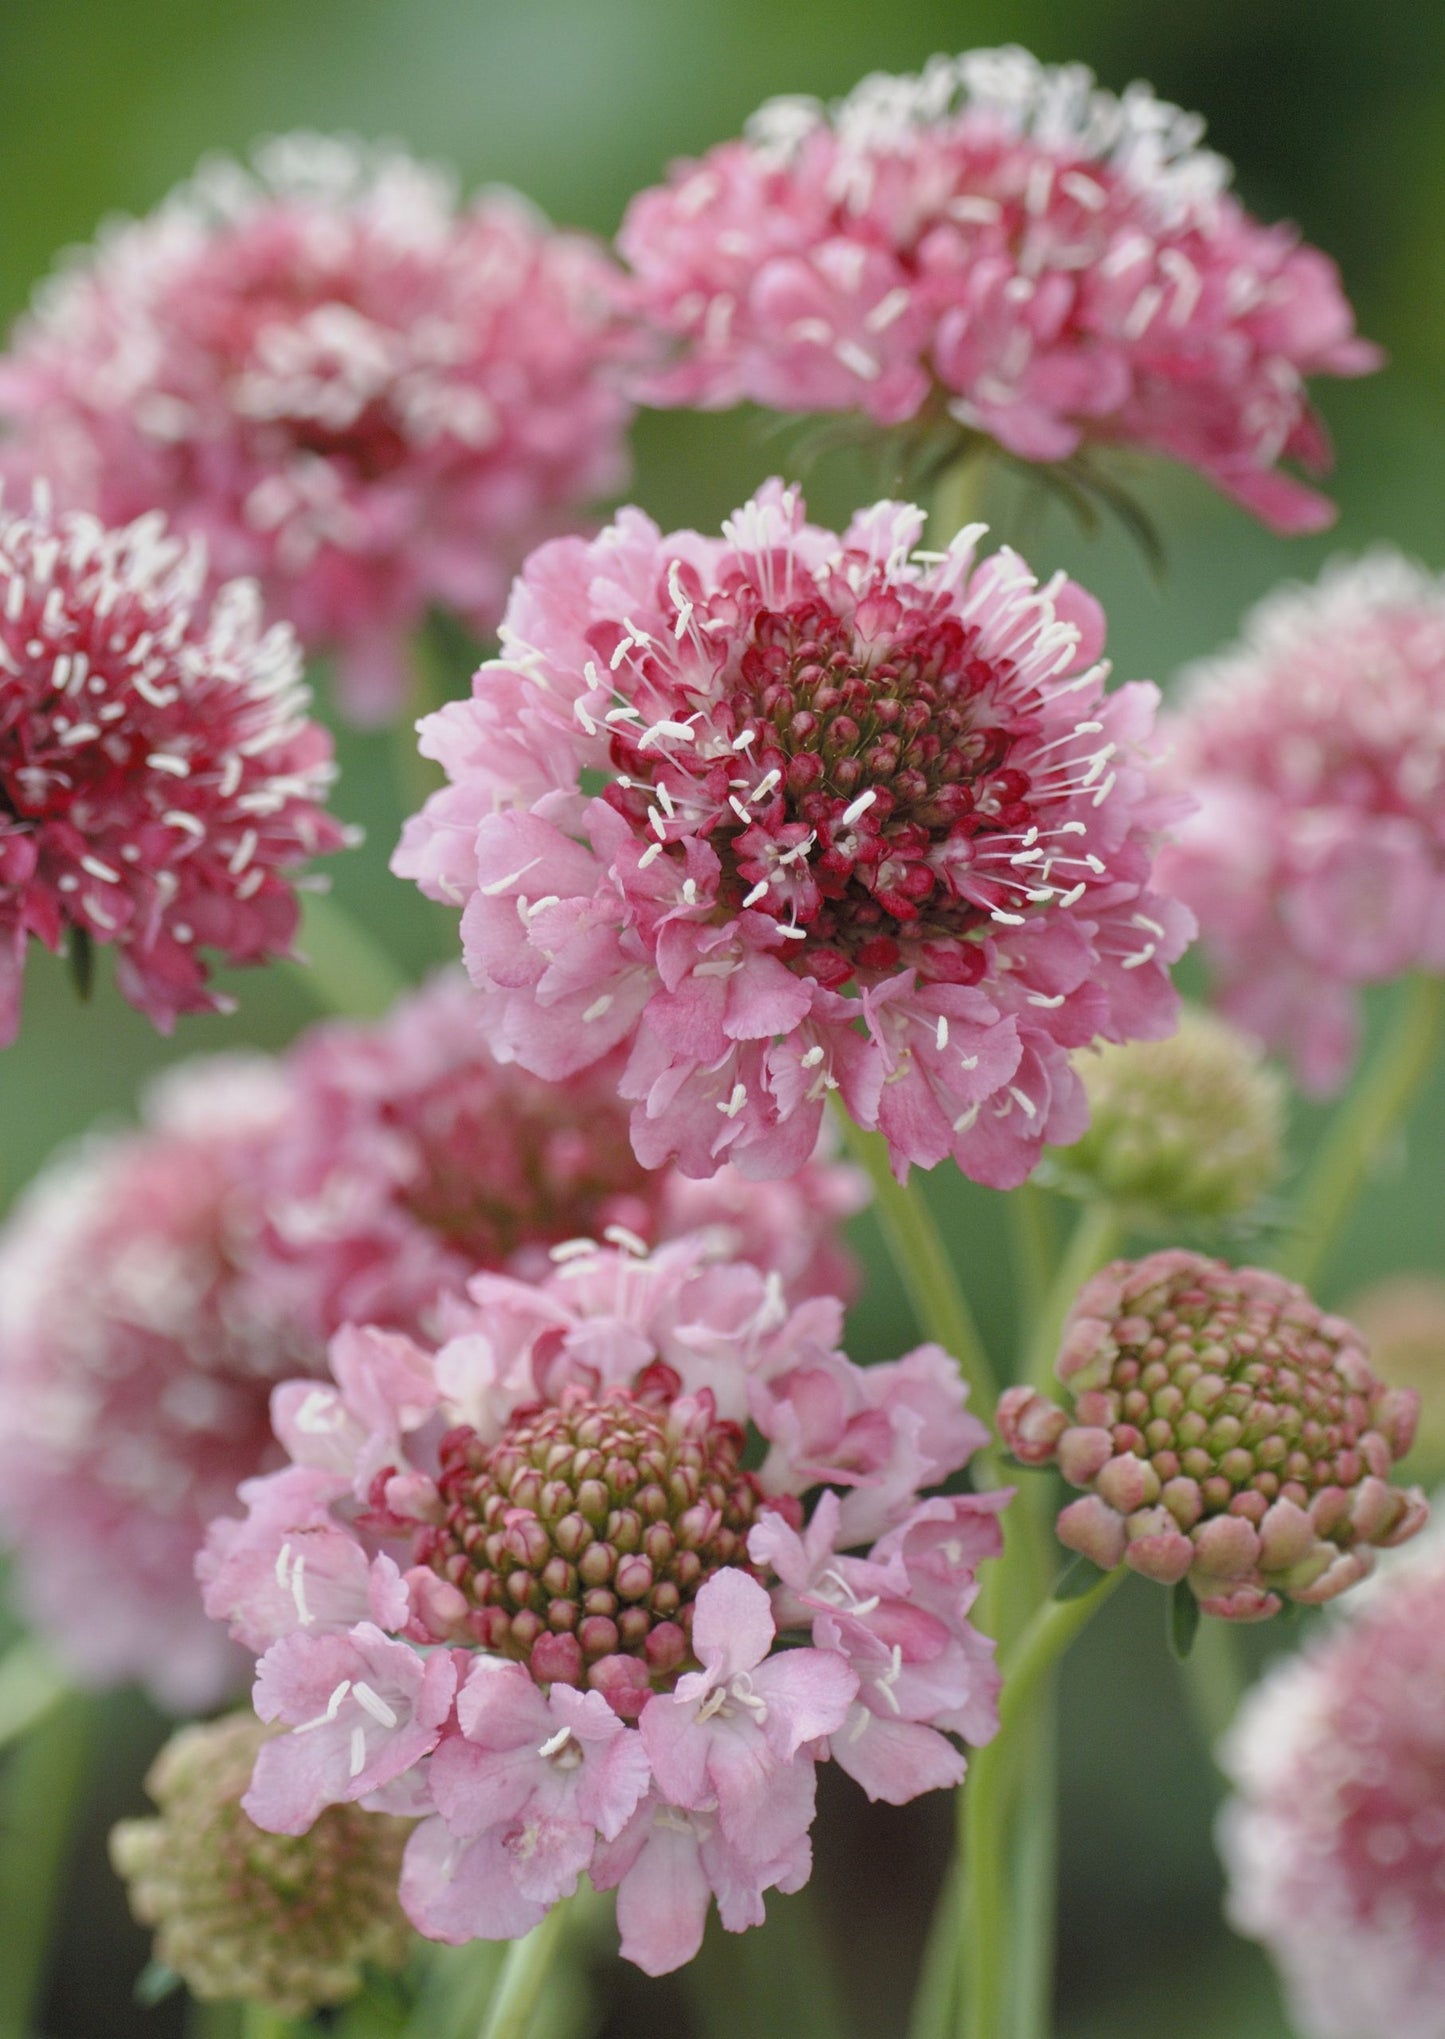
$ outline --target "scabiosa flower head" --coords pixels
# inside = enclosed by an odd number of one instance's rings
[[[748,399],[781,411],[861,411],[878,425],[951,420],[1026,461],[1064,461],[1096,441],[1162,452],[1196,469],[1279,531],[1317,530],[1334,516],[1329,501],[1278,470],[1283,459],[1317,472],[1328,465],[1328,444],[1304,392],[1308,374],[1359,375],[1379,364],[1379,350],[1358,338],[1334,265],[1290,229],[1256,223],[1228,190],[1229,165],[1198,147],[1204,124],[1133,85],[1121,100],[1097,89],[1083,66],[1047,67],[1016,47],[934,59],[919,77],[872,76],[831,109],[802,97],[771,101],[750,122],[746,140],[724,143],[633,201],[619,237],[644,312],[673,352],[645,386],[651,403],[716,407]]]
[[[434,1330],[436,1305],[481,1268],[536,1275],[549,1271],[548,1248],[578,1236],[599,1239],[615,1228],[648,1242],[713,1229],[723,1250],[781,1273],[790,1296],[853,1290],[855,1269],[839,1235],[842,1221],[864,1203],[866,1192],[858,1170],[815,1159],[789,1181],[755,1188],[726,1170],[707,1184],[687,1183],[673,1169],[648,1173],[631,1152],[615,1057],[554,1085],[494,1058],[473,992],[460,971],[439,977],[376,1024],[332,1024],[311,1031],[290,1058],[294,1106],[266,1152],[267,1227],[258,1251],[257,1276],[319,1347],[346,1320]]]
[[[464,903],[463,946],[496,1051],[555,1082],[627,1046],[622,1082],[639,1159],[705,1178],[729,1158],[749,1177],[789,1175],[811,1155],[830,1088],[862,1125],[883,1128],[900,1172],[953,1155],[968,1174],[1002,1188],[1024,1179],[1045,1140],[1069,1141],[1083,1129],[1083,1098],[1066,1051],[1091,1039],[1167,1034],[1175,1007],[1165,968],[1188,939],[1188,914],[1148,891],[1155,834],[1173,810],[1153,782],[1148,744],[1156,693],[1140,683],[1105,695],[1098,606],[1062,576],[1043,588],[1011,551],[976,561],[977,525],[941,555],[916,555],[922,512],[887,502],[859,514],[842,538],[807,523],[797,492],[772,482],[713,538],[662,533],[632,510],[591,544],[565,539],[536,553],[513,591],[499,659],[480,668],[470,701],[451,704],[423,724],[423,743],[452,779],[408,826],[393,867],[436,897]]]
[[[527,547],[621,483],[628,409],[611,373],[622,342],[613,269],[603,250],[581,235],[555,233],[515,194],[491,191],[460,209],[446,174],[391,148],[296,134],[261,146],[251,167],[213,159],[146,220],[112,227],[50,282],[0,368],[0,416],[14,434],[11,464],[52,475],[69,494],[114,522],[160,506],[184,530],[205,536],[218,574],[254,574],[306,644],[336,649],[343,706],[363,721],[392,714],[406,697],[403,641],[434,602],[451,608],[479,630],[494,624],[510,574]]]
[[[18,1029],[25,952],[32,936],[56,950],[67,935],[114,946],[117,981],[127,999],[167,1033],[181,1012],[223,1009],[224,1000],[209,988],[201,950],[215,950],[227,964],[257,963],[288,950],[298,917],[291,876],[297,865],[347,839],[321,806],[333,776],[330,736],[306,716],[297,649],[284,625],[263,631],[254,588],[235,582],[206,600],[201,552],[167,535],[158,516],[109,531],[84,514],[54,515],[40,491],[29,514],[0,508],[0,1046]]]
[[[402,1904],[422,1933],[451,1942],[521,1935],[587,1871],[598,1888],[617,1887],[623,1954],[655,1974],[692,1958],[712,1892],[731,1931],[760,1922],[766,1889],[795,1890],[809,1875],[816,1763],[831,1755],[874,1797],[896,1802],[961,1779],[965,1761],[950,1736],[983,1742],[997,1727],[992,1646],[967,1623],[979,1561],[998,1552],[1001,1494],[923,1497],[984,1442],[952,1363],[936,1346],[863,1371],[837,1350],[841,1305],[817,1297],[790,1310],[777,1279],[687,1239],[645,1258],[573,1241],[544,1283],[480,1275],[435,1355],[394,1334],[348,1327],[332,1344],[333,1383],[288,1382],[273,1397],[274,1425],[295,1463],[244,1488],[248,1518],[215,1522],[199,1567],[211,1612],[260,1656],[254,1700],[262,1718],[290,1729],[262,1747],[245,1808],[269,1831],[301,1833],[327,1804],[356,1802],[420,1816],[401,1877]]]
[[[1167,858],[1168,881],[1195,909],[1226,1013],[1288,1054],[1305,1088],[1324,1095],[1342,1086],[1357,1055],[1360,986],[1416,970],[1445,970],[1445,580],[1382,550],[1357,561],[1330,566],[1315,587],[1282,589],[1254,609],[1239,645],[1188,672],[1182,706],[1170,719],[1176,769],[1199,805]]]
[[[1177,1033],[1163,1042],[1136,1042],[1084,1052],[1076,1063],[1089,1101],[1090,1125],[1080,1141],[1053,1159],[1060,1184],[1085,1195],[1103,1196],[1148,1220],[1183,1217],[1226,1219],[1248,1211],[1278,1183],[1283,1173],[1284,1095],[1281,1079],[1265,1065],[1257,1045],[1228,1023],[1199,1008],[1183,1008]]]
[[[1445,1555],[1434,1533],[1408,1559],[1391,1564],[1340,1620],[1297,1655],[1277,1664],[1246,1698],[1221,1754],[1238,1792],[1221,1816],[1220,1841],[1230,1881],[1228,1914],[1238,1930],[1263,1942],[1282,1970],[1300,2039],[1440,2039],[1445,2030]]]
[[[330,1806],[303,1837],[263,1833],[239,1805],[267,1730],[248,1712],[179,1730],[155,1759],[145,1783],[161,1817],[121,1822],[111,1831],[110,1853],[138,1921],[156,1928],[156,1958],[177,1973],[198,1999],[244,1998],[263,2003],[284,2017],[304,2017],[317,2008],[342,2003],[360,1992],[367,1968],[400,1969],[412,1937],[397,1900],[397,1881],[410,1822],[346,1805]]]
[[[1087,1490],[1057,1520],[1060,1541],[1107,1569],[1121,1563],[1167,1584],[1186,1579],[1206,1612],[1244,1621],[1269,1617],[1288,1599],[1314,1604],[1330,1599],[1370,1572],[1374,1547],[1399,1544],[1421,1528],[1427,1513],[1423,1494],[1389,1485],[1390,1467],[1410,1448],[1418,1397],[1380,1382],[1353,1325],[1321,1311],[1300,1287],[1265,1269],[1233,1269],[1195,1253],[1170,1249],[1135,1263],[1115,1262],[1083,1286],[1067,1321],[1056,1371],[1069,1392],[1067,1411],[1028,1388],[1010,1388],[1000,1402],[999,1425],[1009,1448],[1026,1464],[1056,1463],[1069,1484]]]
[[[1347,1309],[1366,1339],[1377,1371],[1389,1385],[1414,1392],[1419,1397],[1419,1420],[1409,1462],[1417,1477],[1430,1481],[1445,1475],[1445,1278],[1435,1274],[1416,1272],[1390,1276],[1352,1297]]]

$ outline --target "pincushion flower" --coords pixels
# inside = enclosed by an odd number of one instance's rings
[[[1166,969],[1188,939],[1189,915],[1148,888],[1156,835],[1175,810],[1156,785],[1148,745],[1156,692],[1140,683],[1105,694],[1098,606],[1062,576],[1042,588],[1013,552],[976,560],[977,525],[940,555],[915,555],[924,520],[915,507],[885,502],[859,514],[841,538],[806,522],[798,493],[771,482],[713,538],[660,532],[633,509],[592,543],[563,539],[535,554],[513,591],[499,659],[480,668],[471,696],[423,722],[423,744],[452,780],[408,826],[393,866],[433,896],[462,904],[465,957],[496,1052],[555,1082],[627,1048],[622,1080],[639,1160],[704,1178],[729,1159],[748,1177],[787,1176],[811,1156],[830,1089],[860,1124],[884,1130],[899,1173],[952,1156],[970,1176],[1002,1188],[1024,1179],[1044,1142],[1076,1138],[1086,1118],[1067,1050],[1091,1040],[1167,1034],[1175,1011]]]
[[[1445,1555],[1434,1533],[1410,1558],[1385,1570],[1349,1614],[1297,1655],[1275,1666],[1247,1697],[1221,1753],[1238,1793],[1221,1816],[1220,1841],[1230,1881],[1228,1910],[1236,1929],[1263,1942],[1282,1970],[1300,2039],[1440,2039],[1445,2030]]]
[[[1225,1012],[1292,1059],[1301,1083],[1317,1095],[1336,1091],[1348,1077],[1359,1047],[1359,987],[1412,972],[1445,970],[1445,580],[1382,549],[1357,561],[1329,566],[1315,587],[1280,589],[1251,612],[1238,645],[1186,672],[1182,704],[1169,720],[1177,771],[1199,803],[1167,857],[1168,882],[1194,907]]]
[[[1284,1598],[1313,1605],[1331,1599],[1369,1574],[1377,1547],[1399,1545],[1421,1528],[1428,1512],[1422,1493],[1389,1484],[1390,1467],[1410,1449],[1420,1399],[1411,1391],[1386,1387],[1372,1371],[1359,1333],[1344,1319],[1321,1312],[1302,1288],[1270,1270],[1230,1267],[1196,1253],[1170,1249],[1134,1263],[1114,1262],[1082,1287],[1065,1324],[1056,1371],[1068,1394],[1067,1409],[1026,1387],[1006,1389],[997,1412],[1004,1443],[1025,1464],[1056,1463],[1068,1483],[1086,1491],[1057,1518],[1059,1540],[1107,1570],[1121,1563],[1164,1584],[1186,1581],[1205,1613],[1251,1622],[1277,1614]]]
[[[978,1563],[998,1553],[1002,1494],[925,1497],[985,1440],[951,1360],[935,1346],[863,1371],[837,1350],[842,1306],[818,1297],[789,1310],[775,1278],[687,1239],[645,1258],[574,1242],[544,1283],[480,1275],[435,1355],[393,1334],[348,1327],[332,1344],[333,1382],[295,1381],[276,1390],[273,1422],[294,1463],[243,1488],[248,1517],[214,1523],[200,1565],[209,1609],[258,1653],[257,1711],[288,1729],[263,1747],[245,1808],[267,1830],[301,1832],[327,1803],[354,1802],[419,1816],[401,1879],[402,1903],[423,1934],[455,1942],[523,1934],[587,1872],[599,1888],[617,1887],[623,1954],[656,1973],[695,1953],[712,1892],[731,1931],[761,1921],[766,1889],[794,1890],[807,1878],[817,1762],[834,1755],[874,1797],[896,1802],[961,1779],[965,1761],[952,1736],[982,1743],[997,1727],[993,1647],[968,1624]],[[756,1473],[743,1460],[748,1425],[761,1437]]]
[[[226,1695],[242,1666],[203,1611],[191,1570],[208,1521],[233,1506],[237,1485],[277,1460],[268,1402],[277,1379],[325,1370],[327,1340],[353,1315],[399,1331],[433,1335],[478,1269],[547,1271],[549,1247],[583,1233],[666,1238],[695,1233],[721,1254],[746,1244],[792,1302],[855,1272],[836,1228],[861,1199],[855,1172],[821,1160],[760,1192],[725,1172],[703,1185],[640,1169],[626,1142],[626,1113],[605,1070],[554,1088],[491,1058],[465,981],[443,976],[375,1024],[316,1027],[282,1060],[214,1058],[183,1066],[154,1091],[141,1131],[91,1142],[47,1169],[0,1231],[0,1516],[27,1615],[79,1675],[99,1684],[139,1678],[172,1707],[204,1706]]]
[[[346,1320],[434,1330],[437,1304],[480,1269],[545,1274],[550,1247],[579,1235],[599,1239],[616,1227],[647,1243],[710,1229],[726,1252],[778,1271],[790,1296],[854,1290],[856,1272],[839,1235],[844,1219],[861,1207],[867,1193],[857,1170],[815,1159],[789,1181],[753,1187],[726,1170],[708,1183],[687,1183],[673,1169],[648,1173],[632,1155],[614,1059],[554,1085],[494,1059],[473,993],[460,970],[439,977],[375,1024],[336,1023],[311,1030],[288,1059],[294,1092],[291,1110],[266,1149],[266,1227],[256,1249],[256,1278],[319,1349]]]
[[[155,507],[206,540],[219,575],[253,574],[307,645],[337,651],[342,705],[357,720],[380,720],[406,699],[405,639],[434,603],[449,607],[479,631],[493,626],[512,570],[531,543],[578,520],[585,504],[621,483],[629,412],[613,373],[624,341],[613,268],[603,249],[581,235],[554,232],[515,194],[493,190],[460,207],[447,174],[391,148],[301,133],[263,144],[250,166],[212,159],[145,220],[112,226],[47,283],[0,369],[0,423],[11,428],[10,466],[51,475],[68,496],[115,522]]]
[[[859,411],[877,425],[954,423],[1028,462],[1064,462],[1095,443],[1145,449],[1183,461],[1278,531],[1316,530],[1334,519],[1329,501],[1279,469],[1286,459],[1316,473],[1329,465],[1328,442],[1305,394],[1308,375],[1359,375],[1379,365],[1379,350],[1358,337],[1334,264],[1287,227],[1257,223],[1229,190],[1230,166],[1199,146],[1203,123],[1134,84],[1120,99],[1097,89],[1084,66],[1045,67],[1019,48],[934,58],[920,77],[871,76],[832,108],[802,97],[769,101],[749,123],[746,137],[674,166],[665,185],[634,198],[618,238],[640,301],[667,352],[644,388],[652,404],[721,407],[747,399],[784,412]]]
[[[254,588],[238,581],[204,598],[202,553],[167,534],[158,516],[110,531],[85,514],[55,515],[40,491],[30,512],[0,507],[0,1047],[18,1030],[25,956],[32,937],[55,951],[67,937],[114,947],[117,983],[128,1000],[167,1033],[179,1013],[226,1009],[207,981],[206,949],[231,965],[261,962],[289,950],[299,914],[292,886],[295,867],[347,839],[322,805],[333,777],[330,736],[306,717],[297,646],[285,626],[263,629]]]

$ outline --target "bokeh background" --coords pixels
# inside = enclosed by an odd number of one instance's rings
[[[1336,531],[1320,541],[1272,539],[1187,475],[1150,476],[1143,494],[1168,546],[1168,575],[1157,581],[1127,539],[1079,535],[1056,510],[1030,528],[1036,566],[1067,566],[1105,599],[1119,673],[1161,677],[1230,636],[1245,606],[1281,578],[1312,575],[1328,553],[1390,539],[1440,569],[1445,557],[1445,8],[1426,0],[1212,0],[1208,7],[1160,6],[1157,0],[920,0],[892,12],[863,0],[206,0],[0,0],[0,317],[9,322],[62,246],[86,239],[106,212],[146,210],[204,154],[300,125],[394,138],[453,163],[465,181],[518,185],[559,221],[611,233],[630,194],[671,159],[734,133],[758,100],[778,90],[838,94],[869,69],[913,69],[935,50],[1019,40],[1048,60],[1084,59],[1116,90],[1137,76],[1209,119],[1212,142],[1235,160],[1244,199],[1264,217],[1288,217],[1339,260],[1365,330],[1390,350],[1385,374],[1322,391],[1338,454]],[[1063,2039],[1283,2039],[1289,2029],[1263,1958],[1224,1933],[1210,1827],[1218,1791],[1163,1641],[1159,1596],[1138,1586],[1113,1603],[1065,1677],[1059,2003]],[[790,1985],[789,1934],[822,1934],[837,1981],[837,2030],[864,2039],[899,2034],[946,1842],[946,1807],[897,1813],[830,1792],[816,1834],[820,1869],[811,1919],[783,1900],[765,1933],[711,1945],[690,1990],[602,1968],[593,1979],[594,2031],[758,2038],[823,2030],[822,2007]],[[278,970],[237,981],[237,1016],[188,1022],[164,1043],[103,984],[89,1010],[78,1006],[63,968],[38,955],[31,964],[23,1038],[0,1059],[0,1208],[55,1146],[97,1121],[123,1122],[145,1080],[172,1058],[246,1044],[281,1045],[316,1014],[301,978]],[[136,1701],[108,1707],[85,1831],[76,1847],[44,2029],[58,2039],[166,2039],[181,2028],[177,2004],[146,2010],[130,1997],[145,1951],[103,1862],[109,1820],[140,1807],[138,1776],[164,1728]],[[369,840],[336,868],[337,889],[414,975],[453,948],[451,926],[384,869],[404,807],[386,739],[346,737],[337,807]],[[787,451],[759,420],[669,416],[639,421],[633,494],[663,522],[714,525]],[[1445,1263],[1439,1172],[1445,1105],[1441,1081],[1379,1178],[1323,1283],[1333,1301],[1375,1272]],[[985,1329],[1002,1342],[1010,1331],[1009,1269],[999,1198],[934,1183]],[[860,1358],[901,1348],[907,1315],[866,1221],[859,1236],[876,1272],[853,1329]],[[841,467],[809,482],[815,511],[845,513],[859,476]],[[1303,1158],[1317,1127],[1301,1109],[1293,1151]],[[1255,1661],[1299,1635],[1249,1639]],[[1001,489],[993,506],[1007,521],[1021,505]]]

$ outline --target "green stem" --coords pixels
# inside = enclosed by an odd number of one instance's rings
[[[956,2029],[956,2001],[959,1976],[957,1938],[957,1923],[963,1903],[961,1857],[955,1852],[930,1924],[908,2028],[908,2039],[946,2039]]]
[[[1400,992],[1393,1022],[1377,1055],[1332,1122],[1313,1165],[1301,1199],[1295,1229],[1279,1260],[1282,1271],[1307,1286],[1316,1278],[1362,1184],[1378,1162],[1382,1150],[1437,1061],[1445,1012],[1445,978],[1417,975]]]
[[[1105,1202],[1090,1202],[1083,1207],[1062,1257],[1058,1260],[1050,1288],[1037,1314],[1026,1376],[1029,1383],[1045,1393],[1055,1385],[1054,1369],[1063,1325],[1079,1289],[1115,1253],[1124,1231],[1116,1210]]]
[[[1227,1621],[1205,1618],[1201,1623],[1192,1649],[1180,1667],[1191,1712],[1207,1753],[1213,1757],[1216,1746],[1236,1714],[1248,1682],[1240,1654],[1240,1642],[1235,1627]]]
[[[1006,1892],[1007,1830],[1005,1815],[1015,1730],[1028,1716],[1036,1694],[1054,1665],[1123,1578],[1125,1567],[1118,1567],[1078,1600],[1044,1602],[1004,1661],[999,1735],[974,1756],[963,1796],[966,1870],[961,1934],[966,2006],[960,2039],[998,2039],[1003,2030],[1008,1942]]]
[[[1005,1199],[1011,1226],[1017,1291],[1020,1298],[1020,1334],[1027,1350],[1031,1350],[1058,1257],[1055,1215],[1048,1194],[1032,1181],[1026,1181]]]
[[[935,486],[928,527],[929,542],[937,549],[943,550],[966,524],[979,521],[987,468],[987,456],[980,441],[973,445],[943,471]]]
[[[324,1012],[348,1018],[378,1018],[409,989],[399,970],[362,925],[328,893],[303,894],[302,920],[298,943],[302,958],[290,965]]]
[[[67,1694],[67,1681],[49,1652],[36,1639],[25,1637],[15,1643],[0,1662],[0,1749],[17,1740],[47,1717]]]
[[[242,2022],[242,2039],[303,2039],[312,2030],[306,2023],[293,2020],[280,2014],[268,2006],[255,2003],[247,2003],[244,2007]]]
[[[1029,1787],[1020,1812],[1011,1890],[1013,1943],[1011,1953],[1015,1987],[1009,2039],[1051,2039],[1054,1988],[1058,1838],[1058,1735],[1057,1694],[1051,1687],[1038,1706],[1026,1758]]]
[[[957,1361],[970,1390],[970,1408],[986,1423],[991,1422],[997,1397],[997,1387],[988,1356],[927,1201],[920,1176],[915,1172],[909,1186],[900,1185],[894,1176],[883,1135],[862,1130],[843,1113],[838,1114],[849,1150],[869,1175],[874,1188],[874,1207],[892,1257],[923,1335],[943,1346]]]
[[[479,2039],[526,2039],[534,2011],[543,1992],[563,1928],[566,1905],[559,1902],[530,1933],[510,1947]]]
[[[52,1951],[52,1925],[65,1876],[91,1750],[94,1702],[71,1694],[8,1755],[0,1801],[0,1917],[5,1921],[5,1959],[0,1964],[0,2039],[28,2039],[38,2028],[40,2000]]]

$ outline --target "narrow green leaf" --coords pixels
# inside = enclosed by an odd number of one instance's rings
[[[1201,1619],[1199,1603],[1186,1581],[1180,1580],[1171,1588],[1168,1609],[1168,1636],[1171,1652],[1181,1663],[1188,1658],[1193,1647]]]
[[[71,930],[67,947],[67,958],[73,983],[77,994],[82,1002],[88,1001],[92,994],[94,982],[94,955],[92,939],[88,929],[75,925]]]

